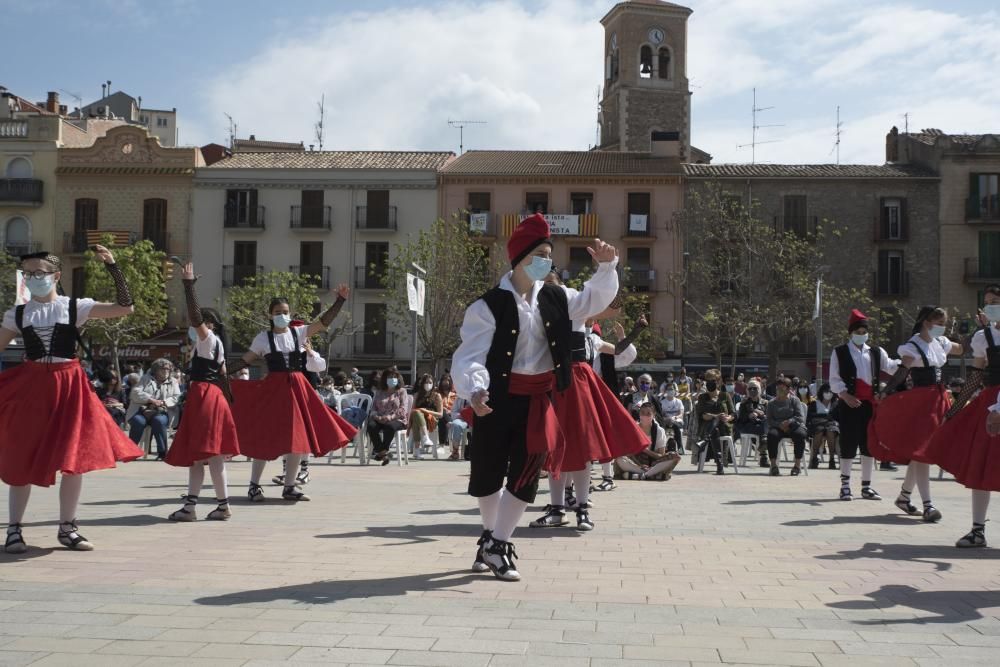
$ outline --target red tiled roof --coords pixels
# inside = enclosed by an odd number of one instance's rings
[[[212,169],[353,169],[438,170],[455,156],[450,152],[429,152],[355,151],[309,151],[305,152],[260,152],[236,153],[205,168]]]
[[[651,175],[674,175],[682,173],[681,164],[678,158],[653,157],[648,153],[601,151],[480,151],[468,151],[441,170],[446,175],[466,175],[489,176],[499,175],[594,176]]]

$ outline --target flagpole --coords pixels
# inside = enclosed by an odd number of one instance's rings
[[[817,279],[816,294],[815,322],[816,330],[816,393],[819,394],[819,388],[824,382],[823,354],[822,295],[822,281],[821,277]]]

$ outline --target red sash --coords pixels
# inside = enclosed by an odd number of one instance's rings
[[[526,433],[526,446],[528,462],[521,477],[515,484],[515,490],[529,483],[543,466],[558,480],[566,445],[549,395],[554,388],[555,376],[551,373],[528,375],[512,373],[510,377],[509,390],[510,395],[531,396]]]
[[[874,394],[872,386],[859,379],[855,380],[855,389],[854,396],[861,401],[866,401],[874,403]]]

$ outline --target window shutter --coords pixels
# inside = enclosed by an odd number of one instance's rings
[[[249,190],[248,203],[250,210],[248,211],[247,218],[251,225],[255,225],[258,224],[258,195],[257,190]]]
[[[967,219],[975,219],[979,218],[981,214],[980,209],[979,178],[979,174],[975,173],[969,173],[970,180],[969,195],[967,202]]]
[[[900,240],[909,240],[909,227],[907,203],[907,198],[900,198],[900,209],[899,213],[900,217]]]
[[[886,206],[886,199],[883,197],[879,199],[880,214],[879,219],[879,228],[877,238],[877,240],[884,240],[889,238],[889,217],[888,210]]]
[[[877,290],[877,294],[887,294],[889,286],[889,272],[888,251],[882,250],[878,252]]]

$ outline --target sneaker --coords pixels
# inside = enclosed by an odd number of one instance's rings
[[[905,513],[912,516],[922,513],[915,506],[910,503],[909,499],[901,495],[895,501],[895,506]]]
[[[790,475],[793,476],[799,476],[801,473],[801,469],[799,465],[794,465],[792,469],[790,471]]]
[[[581,508],[576,510],[577,520],[577,525],[576,530],[585,532],[593,530],[595,526],[592,520],[590,519],[588,510]]]
[[[250,483],[248,490],[248,498],[250,502],[264,502],[265,498],[264,496],[262,487],[258,484]]]
[[[861,493],[863,499],[870,500],[876,500],[880,501],[882,498],[879,493],[869,486],[864,486]]]
[[[593,491],[610,491],[616,488],[616,486],[612,477],[604,476],[603,475],[601,483],[594,487]]]
[[[511,542],[504,542],[491,537],[483,549],[483,560],[495,577],[503,581],[519,581],[521,577],[517,571],[514,562],[518,557]]]
[[[545,509],[545,514],[541,517],[531,522],[529,526],[533,528],[562,527],[569,523],[565,516],[564,508],[560,506],[547,505]]]
[[[932,505],[926,505],[923,511],[923,521],[929,523],[935,523],[941,520],[942,516],[941,512]]]
[[[9,524],[4,549],[5,553],[14,554],[22,554],[26,552],[27,548],[26,544],[23,539],[21,528],[21,524]]]
[[[294,486],[286,486],[283,491],[282,498],[283,500],[296,502],[305,501],[310,501],[311,498],[300,491]]]
[[[984,532],[984,528],[978,527],[974,527],[971,531],[957,541],[955,546],[959,548],[980,548],[988,546],[987,544]]]
[[[852,501],[853,499],[852,491],[850,487],[845,486],[841,488],[839,498],[842,501]]]
[[[305,485],[309,483],[310,479],[309,470],[300,470],[296,477],[296,485]]]
[[[477,543],[477,550],[475,559],[472,568],[472,572],[481,573],[489,572],[490,570],[483,557],[484,545],[492,539],[492,531],[488,530],[484,530]]]

